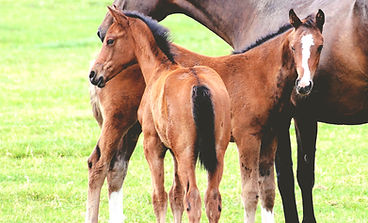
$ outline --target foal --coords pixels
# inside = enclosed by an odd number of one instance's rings
[[[164,222],[167,208],[167,194],[164,188],[164,155],[168,147],[173,155],[175,163],[175,171],[179,179],[177,190],[177,203],[173,211],[175,222],[181,222],[181,217],[184,207],[187,211],[190,222],[199,222],[201,214],[201,201],[195,178],[195,165],[198,157],[204,167],[208,172],[208,186],[205,198],[207,216],[210,222],[218,222],[221,212],[221,196],[219,190],[219,186],[223,171],[223,164],[224,154],[230,139],[230,100],[225,86],[218,74],[210,68],[202,66],[197,66],[185,68],[176,63],[170,49],[170,43],[167,39],[168,31],[156,22],[139,14],[131,13],[124,14],[109,7],[110,11],[114,18],[114,23],[109,29],[102,49],[91,71],[92,75],[110,76],[120,72],[125,66],[137,60],[142,72],[146,86],[138,112],[138,119],[142,126],[144,137],[144,152],[151,171],[153,188],[152,198],[157,222]],[[92,181],[98,181],[98,187],[102,186],[104,177],[95,177]],[[88,202],[97,199],[93,193],[89,193]],[[108,158],[104,154],[114,151],[101,151],[101,159]],[[99,78],[95,85],[104,86],[103,79]]]
[[[231,99],[232,121],[232,136],[238,147],[242,182],[242,197],[245,209],[244,222],[254,222],[255,212],[259,196],[262,202],[262,220],[266,222],[273,222],[274,190],[274,172],[273,165],[275,157],[276,134],[283,125],[291,116],[290,103],[290,96],[295,85],[296,92],[303,97],[311,92],[313,84],[313,78],[318,65],[323,42],[322,29],[324,22],[324,13],[320,10],[315,17],[311,16],[302,21],[295,15],[294,11],[290,9],[289,18],[291,24],[281,27],[279,32],[267,36],[250,47],[242,53],[223,57],[207,57],[191,52],[173,44],[172,48],[175,54],[175,59],[185,66],[192,66],[196,64],[209,66],[219,73],[227,88]],[[117,84],[122,83],[133,75],[134,65],[119,75],[91,75],[91,81],[96,83],[96,79],[104,85],[108,81],[105,88],[97,89],[99,100],[105,99],[101,93],[112,94],[119,88]],[[130,97],[120,101],[118,105],[126,105],[125,110],[136,111],[134,106],[140,103],[134,100],[140,95],[136,94],[134,98]],[[135,142],[132,136],[123,141],[129,144],[121,148],[131,152]],[[103,132],[100,139],[108,138],[113,141],[119,141],[121,136],[113,138]],[[134,135],[140,132],[135,128],[131,128],[126,136]],[[141,88],[142,82],[137,81],[134,90]],[[105,116],[104,123],[112,121],[110,116]],[[104,100],[101,106],[105,106],[110,101]],[[170,193],[170,202],[175,194]],[[171,191],[176,192],[175,185]],[[94,107],[98,111],[96,103]],[[133,117],[124,117],[128,119]]]

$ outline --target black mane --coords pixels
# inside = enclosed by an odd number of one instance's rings
[[[169,30],[161,25],[155,20],[138,12],[134,11],[124,11],[124,14],[129,17],[141,19],[144,23],[145,22],[151,31],[158,46],[162,51],[168,58],[172,63],[176,63],[174,59],[174,55],[171,51],[171,42],[169,38]]]
[[[283,33],[292,28],[292,25],[290,24],[286,24],[279,28],[279,30],[273,33],[267,35],[257,40],[253,43],[244,49],[239,51],[233,51],[233,54],[239,54],[244,53],[256,47],[273,38]]]
[[[233,51],[233,54],[239,54],[244,53],[252,49],[277,36],[285,32],[293,27],[292,25],[288,23],[280,27],[279,30],[273,33],[269,34],[265,36],[260,39],[256,40],[257,41],[253,43],[244,49],[239,51]],[[315,26],[315,23],[312,15],[308,15],[310,16],[306,17],[302,24],[302,26],[309,27]]]

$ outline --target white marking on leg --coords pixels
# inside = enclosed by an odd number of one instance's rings
[[[311,75],[308,63],[308,61],[310,57],[310,49],[313,44],[314,46],[314,40],[312,34],[307,34],[309,35],[306,35],[301,38],[302,46],[302,66],[304,70],[304,73],[302,78],[299,82],[299,86],[302,87],[308,86],[310,83],[311,79]]]
[[[123,193],[122,188],[117,192],[113,192],[110,194],[109,201],[109,214],[110,218],[109,223],[123,223],[125,218],[124,214],[123,213]]]
[[[261,210],[262,223],[274,223],[274,216],[273,211],[269,211],[266,209],[262,207]]]

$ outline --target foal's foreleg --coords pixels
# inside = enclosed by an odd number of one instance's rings
[[[176,223],[180,223],[182,220],[182,216],[184,209],[183,199],[184,197],[184,189],[181,184],[178,173],[178,164],[176,159],[174,155],[173,154],[174,166],[174,177],[173,184],[169,193],[169,197],[171,209],[173,213],[174,221]]]
[[[87,208],[86,217],[86,222],[93,223],[98,222],[98,215],[100,196],[101,188],[107,175],[110,165],[112,158],[116,155],[117,151],[117,147],[122,135],[124,134],[124,125],[117,127],[112,122],[106,121],[103,125],[102,129],[102,133],[94,151],[93,151],[88,160],[88,173],[89,171],[88,184]]]
[[[135,148],[139,135],[141,132],[141,125],[137,122],[134,126],[130,128],[119,144],[117,152],[113,158],[111,162],[109,170],[107,176],[108,189],[109,195],[109,210],[110,222],[119,222],[117,223],[123,222],[124,218],[123,211],[123,204],[122,200],[123,196],[122,185],[124,181],[125,177],[127,173],[129,161],[132,154]]]
[[[244,206],[244,222],[249,223],[253,223],[255,220],[255,216],[259,195],[259,185],[258,181],[259,175],[259,165],[260,145],[260,141],[259,137],[253,134],[245,134],[241,137],[235,137],[238,148],[242,186],[242,198]]]
[[[162,143],[156,133],[149,133],[151,134],[144,133],[144,153],[149,165],[151,172],[152,184],[153,188],[152,195],[152,200],[154,208],[154,212],[156,216],[156,220],[158,223],[165,222],[166,215],[167,209],[167,194],[164,187],[164,157],[165,151],[163,147]]]

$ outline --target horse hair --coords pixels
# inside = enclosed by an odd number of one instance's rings
[[[202,166],[210,173],[214,173],[217,167],[218,163],[216,152],[215,133],[214,114],[214,110],[212,100],[211,92],[206,86],[202,85],[197,85],[192,87],[192,102],[193,104],[192,111],[195,123],[197,136],[195,144],[194,162],[197,162],[198,156]]]
[[[151,31],[158,46],[167,57],[172,63],[176,63],[174,59],[174,55],[171,50],[171,45],[170,34],[169,30],[161,25],[155,20],[148,16],[143,15],[143,14],[136,11],[123,11],[123,13],[127,16],[132,18],[136,18],[140,19],[147,24],[147,25]]]
[[[285,32],[293,27],[292,25],[288,23],[280,27],[279,30],[273,33],[271,33],[259,39],[255,42],[251,44],[247,47],[242,50],[238,51],[233,51],[233,54],[239,54],[244,53],[256,47],[273,38]],[[315,23],[312,15],[309,15],[302,24],[302,26],[308,27],[315,26]]]
[[[244,53],[256,47],[273,38],[283,33],[292,28],[292,25],[290,24],[286,24],[282,26],[281,26],[278,31],[275,32],[267,35],[257,40],[253,43],[248,46],[242,50],[238,51],[233,51],[233,54],[239,54]]]

